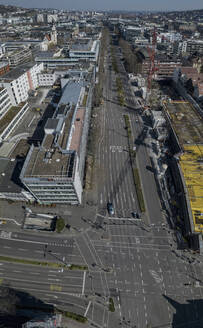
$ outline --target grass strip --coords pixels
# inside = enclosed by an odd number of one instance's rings
[[[32,265],[46,266],[55,267],[65,267],[65,265],[63,264],[51,262],[47,262],[31,260],[16,258],[4,256],[0,256],[0,261],[2,261],[18,263]]]
[[[119,70],[118,72],[118,69],[115,56],[114,49],[111,45],[111,50],[112,64],[113,69],[116,74],[118,74]]]
[[[145,206],[144,199],[143,195],[142,190],[140,179],[139,172],[137,168],[133,168],[134,183],[135,183],[137,195],[138,200],[141,212],[145,212]]]
[[[124,93],[121,80],[120,77],[117,77],[116,80],[116,84],[117,88],[118,98],[120,106],[124,106],[125,104],[125,100]]]
[[[83,323],[87,322],[87,318],[83,316],[72,312],[66,311],[64,313],[65,316],[72,319],[77,321],[81,323]]]
[[[88,270],[88,267],[83,265],[71,264],[72,265],[68,268],[71,270],[84,270],[82,271]]]
[[[0,256],[0,261],[11,262],[23,264],[33,265],[44,266],[59,268],[68,268],[67,265],[53,262],[39,261],[23,259],[10,257],[4,256]],[[88,269],[87,266],[79,265],[75,264],[71,264],[69,268],[71,270],[86,270]]]
[[[79,314],[73,312],[67,311],[66,311],[59,309],[55,308],[55,312],[57,313],[61,313],[64,316],[71,319],[76,320],[76,321],[81,323],[85,323],[87,322],[87,318]]]
[[[134,182],[136,189],[137,198],[139,203],[140,210],[141,212],[145,212],[145,206],[143,194],[141,184],[139,173],[139,172],[135,164],[136,150],[133,150],[132,147],[132,132],[131,130],[129,117],[128,115],[124,115],[125,126],[126,126],[128,138],[129,155],[130,155],[131,162],[133,173]]]
[[[109,298],[109,311],[111,312],[115,312],[115,308],[114,303],[112,298]]]
[[[132,132],[131,130],[129,117],[128,115],[124,115],[125,126],[126,126],[128,136],[129,144],[129,148],[131,153],[131,149],[130,145],[132,140],[131,141]]]
[[[56,232],[59,233],[64,229],[65,225],[64,219],[62,218],[57,218],[56,225]]]

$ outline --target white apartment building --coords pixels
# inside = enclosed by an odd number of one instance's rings
[[[0,119],[4,116],[12,105],[11,102],[10,98],[6,89],[7,88],[0,88]]]
[[[36,19],[38,23],[43,23],[45,20],[44,14],[37,14]]]
[[[39,85],[38,80],[38,75],[43,69],[43,63],[37,64],[33,63],[29,63],[26,65],[22,65],[17,68],[12,70],[3,76],[2,79],[0,76],[0,86],[6,89],[11,101],[12,105],[16,106],[22,102],[26,101],[28,98],[28,91],[36,89]]]
[[[158,35],[157,36],[157,42],[159,43],[163,43],[168,42],[173,43],[177,41],[181,41],[182,39],[182,35],[179,33],[172,32],[168,32],[166,33],[161,33]]]
[[[197,52],[200,54],[203,54],[203,40],[197,40],[189,39],[187,40],[182,42],[182,53],[186,53],[186,52],[190,54]]]
[[[54,73],[56,72],[51,72],[45,71],[38,74],[38,83],[39,87],[42,86],[52,86],[55,82],[57,78],[56,74]]]
[[[58,15],[56,14],[48,14],[47,17],[47,23],[54,23],[58,21]]]

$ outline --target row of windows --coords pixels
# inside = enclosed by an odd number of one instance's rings
[[[54,200],[43,200],[42,203],[47,204],[57,203],[66,204],[70,203],[71,204],[78,204],[79,203],[78,200],[73,200],[73,201],[65,199],[63,200],[58,200],[54,202],[52,201]]]
[[[2,136],[2,138],[3,140],[14,127],[17,122],[19,119],[27,109],[29,107],[25,106],[24,109],[19,112],[13,120],[10,125],[10,126],[7,127]]]
[[[0,98],[5,95],[7,95],[7,91],[8,90],[4,89],[0,92]]]
[[[43,197],[39,197],[37,198],[41,201],[50,201],[54,202],[61,201],[78,201],[77,197],[63,197],[65,196],[59,197],[55,197],[45,196]]]
[[[0,106],[0,117],[4,115],[8,110],[11,106],[10,100],[6,105],[5,104],[3,109],[2,110]]]
[[[4,103],[0,104],[0,111],[6,107],[8,107],[8,104],[11,104],[10,99],[6,99],[8,100],[4,101]]]
[[[60,182],[55,185],[47,184],[39,184],[38,182],[34,183],[34,181],[32,184],[28,184],[28,186],[29,188],[36,187],[44,189],[44,188],[49,189],[63,189],[72,188],[73,186],[72,184],[62,183],[60,183]]]
[[[6,93],[4,96],[0,98],[0,103],[3,103],[8,97],[8,95]]]
[[[65,192],[69,192],[74,191],[74,188],[56,188],[58,189],[52,188],[53,189],[47,188],[41,188],[35,187],[37,188],[32,188],[32,191],[35,192],[39,191],[40,193],[40,191],[54,193]]]
[[[69,191],[64,190],[63,192],[61,191],[62,192],[58,191],[57,192],[55,191],[50,191],[44,190],[40,192],[41,191],[35,190],[32,189],[32,192],[38,195],[45,195],[43,194],[52,195],[67,194],[67,195],[70,194],[75,194],[75,191],[73,190],[67,190]]]

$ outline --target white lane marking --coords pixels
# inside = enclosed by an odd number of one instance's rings
[[[35,118],[35,115],[34,115],[28,126],[29,127],[30,127]]]
[[[86,275],[86,271],[84,271],[83,278],[83,282],[82,291],[82,295],[84,295],[85,285]]]
[[[45,294],[45,296],[51,297],[58,298],[58,296],[49,294]]]
[[[39,275],[41,273],[35,272],[29,272],[32,274]]]
[[[19,248],[18,249],[18,250],[23,251],[27,251],[27,249]]]
[[[84,314],[84,316],[85,318],[87,314],[89,309],[92,302],[90,300],[87,306],[86,310]]]
[[[163,277],[159,275],[156,271],[152,270],[149,270],[149,272],[150,272],[152,276],[155,280],[157,283],[161,283],[163,281]]]
[[[40,242],[36,241],[26,240],[14,238],[9,238],[9,240],[12,240],[18,242],[24,242],[38,244],[45,245],[48,243],[46,242]],[[4,239],[1,235],[0,238]]]
[[[14,219],[10,218],[0,218],[2,220],[9,221],[13,221],[16,225],[20,226],[22,224],[18,222]]]
[[[3,248],[11,249],[10,248],[12,247],[8,246],[3,246]]]

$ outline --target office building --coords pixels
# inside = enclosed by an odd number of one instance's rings
[[[55,113],[53,117],[48,119],[44,128],[45,136],[40,147],[35,147],[32,145],[25,161],[20,177],[22,182],[39,203],[46,204],[59,203],[76,204],[80,204],[82,200],[82,187],[84,164],[83,166],[85,149],[82,149],[84,144],[83,139],[87,133],[88,109],[84,100],[87,96],[87,91],[83,81],[70,79],[71,80],[63,79],[61,81],[63,93]]]

